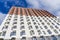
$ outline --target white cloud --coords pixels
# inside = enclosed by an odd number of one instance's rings
[[[60,9],[60,0],[41,0],[43,1],[39,0],[44,4],[42,5],[45,5],[52,8],[53,9]]]
[[[60,17],[60,12],[59,10],[56,14],[56,15]]]
[[[45,9],[51,12],[52,12],[52,14],[57,15],[59,15],[60,17],[60,13],[56,14],[58,13],[53,13],[54,12],[58,12],[59,9],[60,11],[60,0],[26,0],[28,4],[29,4],[31,5],[27,7],[38,8],[39,9],[40,8]]]
[[[30,6],[27,7],[38,8],[40,7],[39,2],[40,1],[34,0],[26,0],[28,4],[29,2]]]
[[[0,24],[1,24],[5,17],[7,15],[0,12]]]

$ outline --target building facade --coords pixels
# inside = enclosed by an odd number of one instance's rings
[[[0,29],[0,40],[60,40],[60,22],[56,19],[58,18],[45,10],[40,10],[29,8],[24,8],[16,7],[12,7],[8,13],[6,17],[2,23]]]

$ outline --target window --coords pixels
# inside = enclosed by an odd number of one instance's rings
[[[37,38],[36,37],[32,37],[32,40],[37,40]]]
[[[38,19],[40,19],[39,16]]]
[[[33,30],[31,30],[30,33],[31,35],[35,34]]]
[[[29,26],[29,30],[32,29],[32,26]]]
[[[50,25],[49,21],[47,24]]]
[[[60,25],[58,22],[57,25]]]
[[[49,30],[46,31],[50,34],[53,33]]]
[[[59,40],[60,39],[60,35],[58,35]]]
[[[47,20],[44,21],[47,22]]]
[[[36,29],[38,29],[38,26],[35,26]]]
[[[27,23],[28,25],[32,23],[30,22]]]
[[[41,25],[40,28],[41,29],[43,29]]]
[[[17,18],[19,16],[15,15],[14,18]]]
[[[20,21],[23,21],[23,19],[20,19]]]
[[[46,34],[45,31],[41,31],[45,34]]]
[[[9,18],[5,21],[10,21],[12,19]]]
[[[33,19],[33,17],[30,18]]]
[[[43,27],[46,29],[49,27],[45,26]]]
[[[52,29],[55,27],[51,26],[49,27]]]
[[[44,25],[43,21],[42,24],[43,25]]]
[[[13,16],[8,16],[8,18],[11,18]]]
[[[54,22],[56,22],[55,19]]]
[[[37,22],[34,22],[34,26],[36,23]]]
[[[36,22],[38,22],[37,19]]]
[[[58,30],[58,26],[54,26],[57,28]]]
[[[24,22],[21,22],[20,25],[24,24]]]
[[[12,38],[11,40],[16,40],[16,38]]]
[[[46,36],[46,38],[47,40],[51,40],[50,36]]]
[[[3,32],[0,32],[0,37],[2,33]]]
[[[20,32],[20,36],[26,35],[24,30]]]
[[[17,22],[12,23],[15,24],[17,24]]]
[[[42,36],[41,35],[40,40],[44,40],[46,39]]]
[[[24,18],[22,16],[19,18]]]
[[[53,30],[55,31],[53,32],[58,33],[56,29]]]
[[[2,29],[7,29],[8,27],[9,26],[5,26],[1,29],[4,30]]]
[[[31,21],[29,19],[26,21]]]
[[[37,24],[40,25],[40,23]]]
[[[5,24],[9,24],[11,22],[5,22]]]
[[[42,20],[39,21],[42,22]]]
[[[42,19],[45,20],[45,18]]]
[[[34,21],[34,20],[35,19],[31,20]]]
[[[55,25],[53,22],[52,25]]]
[[[14,19],[14,21],[17,21],[17,19]]]
[[[26,37],[22,37],[22,39],[20,40],[26,40]]]
[[[26,17],[27,20],[29,17]]]
[[[21,30],[26,28],[23,26],[20,27]]]
[[[17,26],[13,26],[12,29],[12,30],[17,28]]]
[[[3,31],[2,34],[2,36],[5,36],[6,32],[7,31]]]
[[[57,40],[57,38],[53,35],[51,36],[52,40]]]
[[[40,36],[41,32],[41,31],[39,30],[37,31]]]
[[[11,36],[15,36],[16,35],[16,31],[12,31],[10,35]]]

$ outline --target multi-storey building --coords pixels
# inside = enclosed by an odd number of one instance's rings
[[[60,22],[58,22],[57,17],[48,12],[49,11],[44,10],[40,10],[29,8],[24,8],[16,7],[12,7],[8,13],[5,19],[2,23],[0,29],[0,40],[60,40]]]

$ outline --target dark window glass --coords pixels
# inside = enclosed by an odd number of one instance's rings
[[[46,31],[50,34],[53,33],[49,30]]]
[[[31,35],[35,34],[33,30],[31,30],[30,33]]]
[[[23,21],[23,19],[20,19],[20,21]]]
[[[17,24],[17,22],[12,23],[15,24]]]
[[[2,29],[7,29],[8,27],[9,26],[5,26],[1,29],[4,30]]]
[[[44,30],[43,32],[45,34],[46,34]]]
[[[2,36],[5,36],[6,32],[7,31],[3,31]]]
[[[10,36],[15,36],[16,35],[16,31],[12,31],[14,32],[11,32]]]
[[[22,37],[22,39],[20,40],[26,40],[26,37]]]
[[[24,22],[21,22],[20,25],[24,24]]]
[[[49,27],[52,29],[54,29],[54,27],[52,26]]]
[[[58,22],[57,25],[60,25]]]
[[[43,21],[42,24],[43,25],[44,25]]]
[[[39,21],[42,22],[42,20]]]
[[[35,37],[33,37],[32,40],[37,40],[37,38]]]
[[[40,36],[41,32],[41,31],[39,30],[37,31]]]
[[[28,25],[32,23],[30,22],[27,23]]]
[[[41,35],[40,40],[44,40],[46,39],[42,36]]]
[[[26,28],[23,26],[20,27],[21,30]]]
[[[54,29],[54,32],[57,33],[58,33],[57,30]]]
[[[58,30],[58,26],[54,26],[57,28]]]
[[[37,22],[34,22],[34,26],[36,23]]]
[[[46,29],[49,27],[45,26],[43,27]]]
[[[38,29],[38,26],[35,26],[36,29]]]
[[[50,23],[46,23],[49,25],[50,25]]]
[[[17,27],[18,26],[13,26],[12,29],[16,29]]]
[[[26,35],[24,30],[20,32],[20,34],[21,36]]]
[[[42,29],[43,29],[41,25],[40,27]]]
[[[29,30],[33,28],[32,26],[29,26]]]
[[[56,40],[58,39],[54,36],[51,36],[52,40]]]

